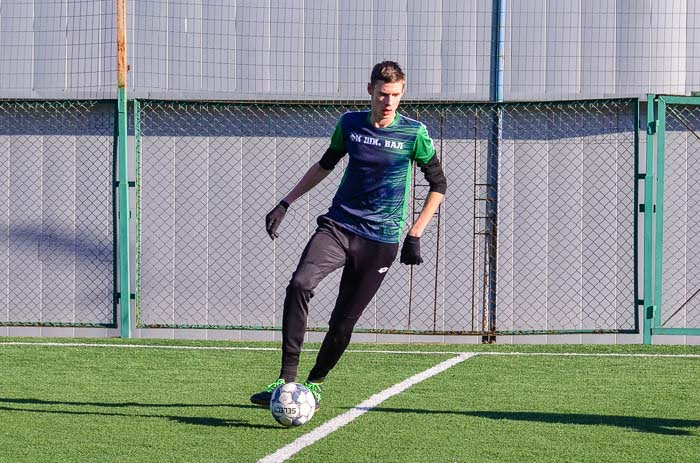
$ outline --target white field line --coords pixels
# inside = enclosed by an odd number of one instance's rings
[[[262,459],[257,463],[270,463],[283,462],[305,448],[348,424],[363,414],[371,410],[388,399],[404,391],[414,385],[440,373],[478,354],[474,353],[461,353],[460,355],[453,357],[434,366],[378,393],[346,412],[326,422],[312,431],[298,438],[291,443]]]
[[[541,352],[515,352],[453,351],[380,350],[370,349],[349,349],[345,353],[361,353],[419,355],[458,355],[469,353],[484,355],[504,355],[582,357],[638,357],[661,358],[700,358],[700,354],[655,354],[633,353],[587,353],[559,352],[555,353]],[[193,346],[130,344],[51,342],[30,342],[9,341],[0,342],[0,346],[32,346],[55,347],[97,347],[143,349],[204,350],[241,351],[281,351],[281,348],[271,347],[221,346]],[[305,348],[304,352],[317,352],[318,349]]]
[[[80,343],[42,342],[0,342],[0,346],[31,346],[54,347],[96,347],[146,349],[164,349],[187,350],[232,350],[243,351],[247,350],[256,351],[280,351],[280,348],[252,347],[239,347],[197,346],[157,345],[123,344],[95,343]]]
[[[700,359],[700,354],[654,354],[632,353],[558,353],[536,352],[479,352],[480,355],[508,355],[531,356],[553,356],[576,357],[631,357],[654,358],[696,358]]]

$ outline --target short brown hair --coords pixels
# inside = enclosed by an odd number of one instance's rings
[[[377,81],[381,80],[387,83],[402,82],[406,81],[405,75],[398,63],[391,61],[384,61],[376,64],[373,68],[371,74],[370,84],[374,85]]]

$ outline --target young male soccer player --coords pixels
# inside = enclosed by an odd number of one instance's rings
[[[430,192],[419,216],[408,232],[401,249],[400,262],[409,265],[421,264],[419,239],[444,197],[447,183],[433,145],[424,125],[396,112],[405,90],[406,78],[398,63],[387,61],[374,65],[367,88],[371,98],[371,111],[347,112],[340,119],[332,136],[330,146],[319,161],[310,168],[296,185],[266,217],[266,230],[272,239],[278,237],[277,231],[290,205],[324,179],[345,154],[349,156],[347,168],[328,212],[317,219],[318,227],[303,252],[299,263],[286,290],[283,314],[282,366],[279,379],[251,397],[252,403],[268,406],[273,389],[285,383],[296,381],[298,363],[307,324],[308,303],[320,281],[336,269],[343,268],[338,297],[329,322],[329,328],[305,385],[312,391],[316,399],[316,408],[320,407],[322,384],[329,371],[335,366],[349,343],[354,326],[375,294],[396,256],[401,235],[407,217],[412,163],[417,162],[430,186]]]

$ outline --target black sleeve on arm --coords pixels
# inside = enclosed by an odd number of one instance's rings
[[[445,194],[447,189],[447,181],[437,155],[434,155],[428,163],[424,164],[419,164],[419,166],[424,175],[426,180],[429,184],[429,191]]]
[[[345,153],[334,151],[329,148],[326,151],[319,162],[319,164],[323,169],[328,170],[333,170],[342,157],[345,156]]]

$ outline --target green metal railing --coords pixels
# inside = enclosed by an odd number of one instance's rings
[[[451,186],[445,204],[421,242],[427,265],[412,268],[396,265],[359,323],[356,332],[419,334],[501,335],[518,334],[637,333],[637,192],[639,106],[636,99],[522,103],[405,103],[399,112],[424,122],[433,138]],[[264,214],[324,152],[337,119],[344,111],[365,109],[365,104],[172,102],[141,100],[135,105],[137,162],[136,259],[136,326],[143,328],[190,328],[280,330],[283,291],[318,216],[327,209],[342,168],[310,195],[294,205],[285,221],[282,236],[272,244],[262,230]],[[324,331],[335,296],[336,275],[317,290],[309,323],[310,331]],[[417,183],[414,203],[421,204],[428,186]],[[498,200],[497,207],[486,207],[493,198]]]
[[[700,335],[700,276],[694,271],[700,263],[699,240],[700,223],[694,218],[700,214],[700,204],[697,199],[699,191],[695,180],[700,173],[696,165],[700,164],[697,154],[700,147],[700,97],[648,95],[647,168],[645,206],[645,246],[645,298],[647,302],[645,312],[644,343],[652,343],[652,335]],[[652,179],[656,179],[655,206],[652,201],[654,192]],[[653,159],[656,159],[656,173],[652,177]],[[655,214],[655,221],[650,217]]]

